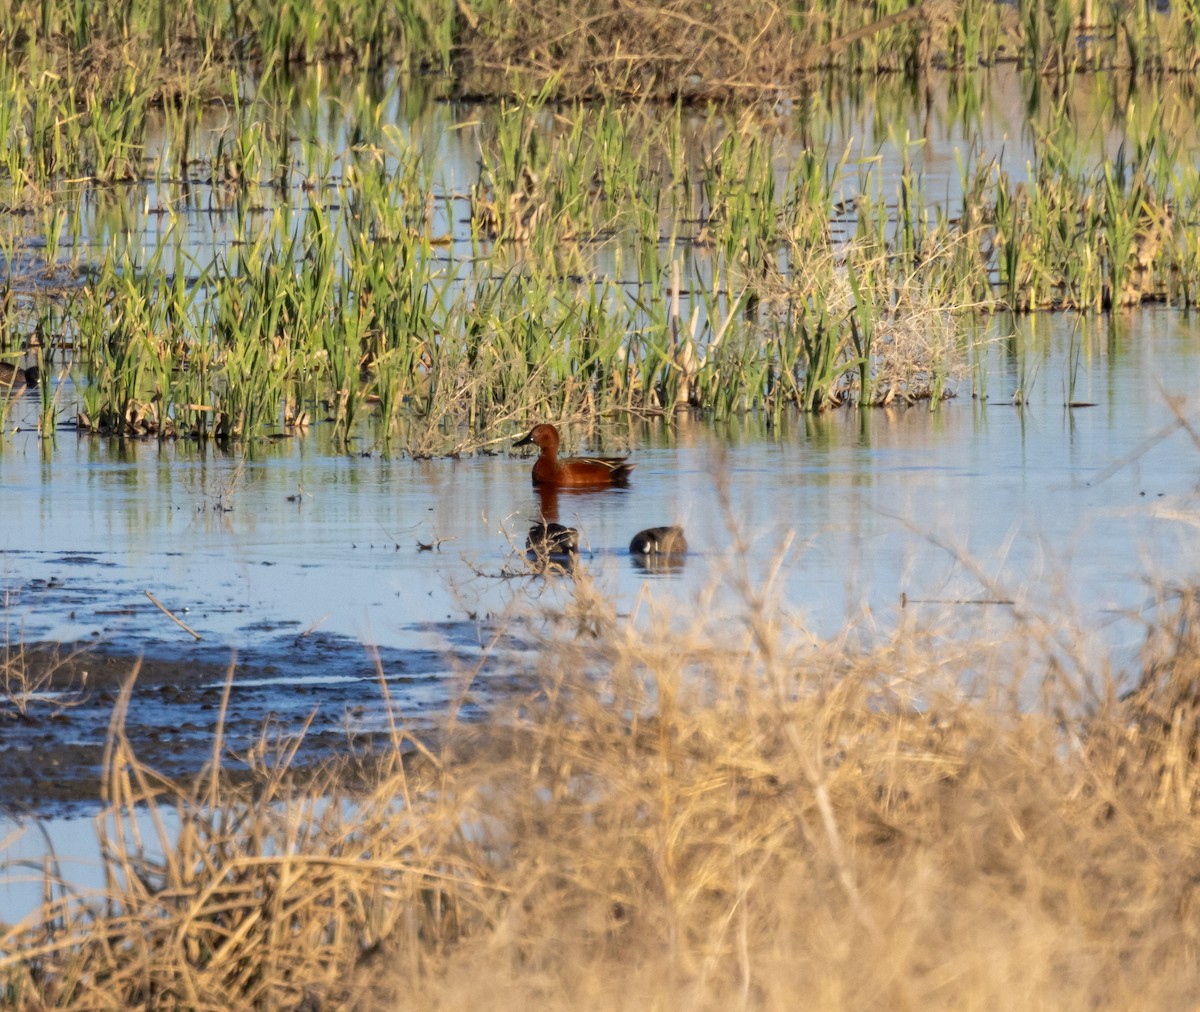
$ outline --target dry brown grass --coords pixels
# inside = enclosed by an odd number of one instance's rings
[[[709,0],[679,0],[650,4],[619,0],[593,0],[567,5],[558,0],[539,0],[523,4],[474,3],[481,16],[469,19],[461,40],[465,87],[489,94],[509,74],[536,89],[550,82],[561,95],[629,95],[696,100],[754,97],[794,85],[808,69],[835,67],[856,46],[867,48],[851,65],[868,65],[874,70],[895,70],[913,62],[928,63],[932,50],[943,51],[959,7],[953,0],[926,0],[900,12],[883,15],[872,5],[818,5],[802,8],[769,2],[753,4],[714,3]]]
[[[69,709],[79,704],[87,678],[86,670],[75,674],[76,662],[85,655],[81,649],[63,650],[50,646],[28,648],[20,633],[12,628],[9,618],[13,595],[6,591],[0,595],[0,609],[4,613],[0,623],[0,727],[6,720],[26,720],[32,708],[47,709],[53,713]],[[0,421],[3,420],[3,405],[0,401]]]
[[[432,751],[397,730],[395,754],[382,760],[374,789],[348,799],[332,779],[297,789],[284,775],[293,742],[261,750],[255,795],[238,795],[212,777],[187,790],[161,783],[130,754],[115,717],[109,794],[119,813],[153,795],[153,812],[179,811],[182,831],[162,831],[169,858],[155,863],[138,853],[129,821],[106,839],[112,897],[90,915],[59,905],[0,937],[0,983],[11,1006],[250,1008],[978,1008],[1193,1008],[1200,998],[1197,788],[1197,598],[1186,594],[1147,640],[1144,684],[1124,701],[1107,689],[1090,695],[1063,673],[1061,628],[1051,649],[1035,622],[992,640],[911,625],[868,647],[852,636],[815,646],[770,611],[767,592],[748,588],[744,611],[707,628],[618,614],[583,581],[569,610],[555,622],[541,655],[541,687],[497,713],[486,726],[447,725]],[[964,692],[965,673],[989,692]]]

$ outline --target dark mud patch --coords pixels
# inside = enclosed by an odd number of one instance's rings
[[[453,705],[464,719],[478,719],[491,701],[528,683],[527,645],[509,637],[483,651],[476,623],[448,623],[444,633],[453,651],[377,649],[343,637],[286,633],[239,652],[203,644],[151,649],[139,657],[106,645],[37,643],[9,649],[0,688],[0,809],[11,814],[61,815],[85,811],[102,803],[105,747],[123,687],[129,684],[129,699],[122,729],[140,763],[173,780],[187,782],[211,760],[218,724],[222,732],[221,768],[234,778],[250,770],[252,755],[290,738],[301,740],[291,767],[296,773],[346,759],[356,763],[390,738],[392,722],[411,732],[432,732],[438,718]],[[228,678],[230,698],[222,704]]]

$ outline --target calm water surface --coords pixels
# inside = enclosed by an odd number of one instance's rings
[[[559,496],[559,519],[579,528],[586,547],[582,565],[629,610],[641,594],[686,616],[707,588],[726,579],[736,527],[746,540],[749,571],[761,580],[787,544],[780,594],[817,637],[832,635],[863,602],[887,626],[901,600],[995,597],[969,570],[975,566],[1006,595],[1040,610],[1076,606],[1084,626],[1108,629],[1104,642],[1124,651],[1137,641],[1137,616],[1156,581],[1190,583],[1200,562],[1193,522],[1200,453],[1175,413],[1191,419],[1200,378],[1196,328],[1183,314],[1163,310],[1135,313],[1116,334],[1103,327],[1081,342],[1070,320],[1038,321],[1043,333],[989,346],[976,385],[932,412],[925,405],[793,419],[771,431],[751,417],[726,425],[687,419],[639,425],[599,449],[628,445],[638,465],[630,489]],[[529,480],[531,461],[502,452],[454,460],[417,461],[331,452],[319,430],[304,438],[269,442],[235,453],[190,443],[116,442],[65,433],[44,453],[35,434],[18,432],[0,446],[0,547],[9,624],[27,638],[102,639],[126,649],[179,652],[270,646],[310,629],[399,650],[458,652],[476,625],[480,642],[490,635],[486,621],[523,606],[546,608],[559,599],[555,580],[500,578],[519,566],[524,533],[543,507]],[[643,526],[682,522],[694,551],[678,573],[648,575],[627,556],[628,539]],[[148,590],[204,637],[199,644],[153,607]],[[597,449],[572,432],[572,450]],[[1016,389],[1025,391],[1024,407],[1010,403]],[[1094,406],[1066,409],[1067,399]]]

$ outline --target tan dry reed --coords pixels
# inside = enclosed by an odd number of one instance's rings
[[[90,911],[55,902],[0,937],[0,988],[11,1007],[624,1009],[1188,1008],[1200,999],[1197,830],[1197,595],[1184,594],[1147,639],[1142,686],[1125,700],[1103,685],[1092,692],[1045,640],[1047,627],[1031,620],[992,640],[913,624],[870,646],[851,631],[839,641],[813,645],[749,594],[743,615],[725,616],[720,639],[678,621],[622,616],[584,580],[540,651],[539,686],[472,727],[449,720],[434,748],[396,728],[393,753],[376,758],[371,789],[351,791],[333,773],[305,786],[286,775],[299,741],[263,742],[251,791],[211,775],[188,787],[164,782],[137,762],[114,715],[108,785],[116,820],[103,835],[110,897]],[[166,859],[148,858],[130,817],[135,803],[148,809]],[[990,690],[967,692],[967,672]]]

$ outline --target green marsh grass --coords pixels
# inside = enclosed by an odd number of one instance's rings
[[[71,184],[29,147],[23,180],[50,172],[62,187],[40,206],[43,267],[75,279],[72,288],[40,291],[32,278],[22,281],[22,296],[53,307],[53,333],[75,381],[77,406],[60,401],[60,410],[97,433],[248,440],[293,430],[296,418],[333,425],[344,442],[361,435],[394,451],[415,450],[398,433],[421,433],[419,452],[437,452],[427,439],[444,432],[446,453],[488,443],[508,420],[618,411],[654,414],[685,406],[729,414],[948,397],[962,374],[963,341],[946,340],[947,326],[967,336],[980,312],[1074,309],[1102,312],[1152,299],[1190,306],[1200,285],[1200,255],[1188,224],[1200,214],[1200,173],[1179,156],[1178,107],[1167,102],[1152,116],[1121,112],[1124,144],[1108,155],[1079,138],[1066,100],[1044,112],[1028,166],[961,160],[962,199],[925,192],[921,142],[897,136],[875,151],[832,150],[830,122],[811,113],[804,147],[760,110],[685,115],[682,108],[552,103],[548,89],[473,126],[481,165],[472,192],[450,192],[441,177],[435,136],[406,132],[386,118],[401,84],[375,88],[360,77],[329,106],[318,89],[289,87],[273,69],[254,86],[230,73],[231,100],[217,126],[191,99],[159,121],[170,133],[137,163],[158,188],[158,207],[130,205],[98,185],[97,164],[117,165],[125,142],[111,141],[83,184]],[[108,241],[94,263],[81,236],[81,205],[94,200]],[[193,251],[185,236],[201,213],[214,223],[215,250]],[[68,166],[85,164],[61,139],[46,149]],[[936,321],[923,354],[910,340],[924,321]],[[31,338],[35,312],[16,325],[14,344]]]

